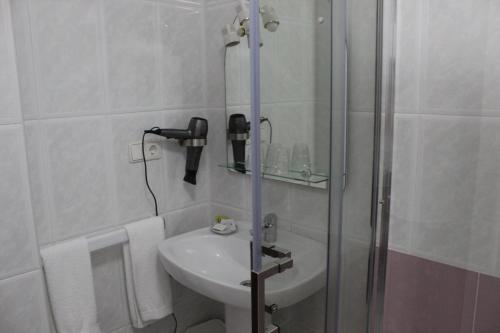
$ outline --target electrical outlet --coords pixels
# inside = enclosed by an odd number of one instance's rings
[[[144,154],[146,158],[146,161],[153,160],[161,158],[161,148],[160,143],[156,142],[145,142],[144,147]],[[130,163],[135,163],[143,161],[142,148],[142,142],[129,143],[129,159]]]

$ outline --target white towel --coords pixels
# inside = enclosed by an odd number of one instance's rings
[[[128,303],[133,326],[137,328],[142,328],[161,318],[173,313],[172,295],[171,291],[169,278],[162,266],[159,259],[158,252],[158,244],[164,240],[165,236],[162,217],[154,217],[133,223],[125,226],[129,239],[129,243],[123,246]]]
[[[41,251],[48,288],[50,300],[58,333],[101,333],[97,320],[97,312],[91,264],[87,241],[85,238],[80,238],[61,243],[42,249]]]

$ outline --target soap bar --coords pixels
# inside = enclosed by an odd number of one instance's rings
[[[221,232],[225,230],[228,226],[224,224],[220,223],[215,224],[212,228],[215,231],[217,231]]]

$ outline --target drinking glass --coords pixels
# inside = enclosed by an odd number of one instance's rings
[[[291,162],[290,171],[294,172],[298,172],[302,174],[310,174],[311,170],[311,162],[309,148],[307,144],[303,143],[296,143],[293,147],[292,157]]]
[[[278,175],[282,175],[288,173],[289,168],[290,154],[290,150],[282,145],[277,143],[272,143],[274,144],[269,145],[267,153],[266,158],[265,172],[271,174]]]

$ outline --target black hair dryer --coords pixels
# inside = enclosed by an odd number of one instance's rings
[[[185,181],[196,186],[196,177],[203,148],[207,143],[208,123],[206,119],[198,117],[193,117],[190,121],[187,129],[166,129],[154,128],[150,130],[146,130],[145,133],[155,134],[170,139],[174,139],[178,140],[179,144],[187,148],[186,164],[184,181]]]
[[[234,163],[234,169],[241,173],[246,173],[245,152],[246,141],[250,136],[250,123],[248,123],[244,114],[232,114],[230,117],[228,127],[228,137],[232,143]]]

